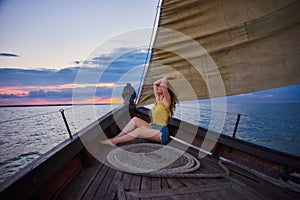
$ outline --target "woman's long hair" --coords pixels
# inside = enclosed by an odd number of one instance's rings
[[[178,103],[178,100],[176,94],[174,93],[174,89],[172,87],[168,82],[167,84],[168,91],[169,93],[171,98],[171,102],[169,107],[170,111],[170,117],[173,117],[176,106],[176,103]]]

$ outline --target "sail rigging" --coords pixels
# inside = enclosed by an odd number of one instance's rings
[[[155,102],[151,84],[159,78],[170,73],[176,74],[180,77],[170,82],[180,100],[195,100],[240,94],[300,83],[300,38],[300,0],[267,0],[263,1],[257,0],[242,1],[236,0],[228,1],[170,0],[163,0],[160,13],[160,18],[153,47],[149,66],[147,70],[139,100],[139,106]]]

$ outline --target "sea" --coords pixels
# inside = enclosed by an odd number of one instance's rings
[[[63,141],[70,138],[62,116],[64,114],[70,128],[71,133],[74,134],[110,111],[121,105],[82,105],[80,106],[52,106],[0,107],[0,183],[11,176],[30,163]],[[207,104],[183,103],[176,107],[175,117],[193,124],[227,135],[232,136],[236,128],[235,136],[236,138],[277,150],[300,156],[300,103],[252,103],[230,104],[220,107]]]

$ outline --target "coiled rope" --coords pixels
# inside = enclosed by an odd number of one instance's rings
[[[205,178],[218,178],[223,177],[229,175],[229,171],[221,162],[217,163],[224,172],[225,173],[214,173],[210,174],[196,173],[192,173],[199,169],[201,165],[200,161],[193,156],[183,151],[177,149],[170,146],[150,143],[142,143],[138,144],[133,144],[120,147],[122,148],[117,148],[110,152],[107,157],[107,161],[110,166],[120,171],[136,174],[141,174],[146,176],[159,177],[175,177],[186,178],[190,177]]]

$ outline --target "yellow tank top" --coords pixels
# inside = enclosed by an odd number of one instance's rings
[[[156,102],[151,109],[152,119],[152,123],[150,124],[154,124],[163,126],[167,126],[168,122],[169,115],[170,111],[168,107],[162,102]]]

